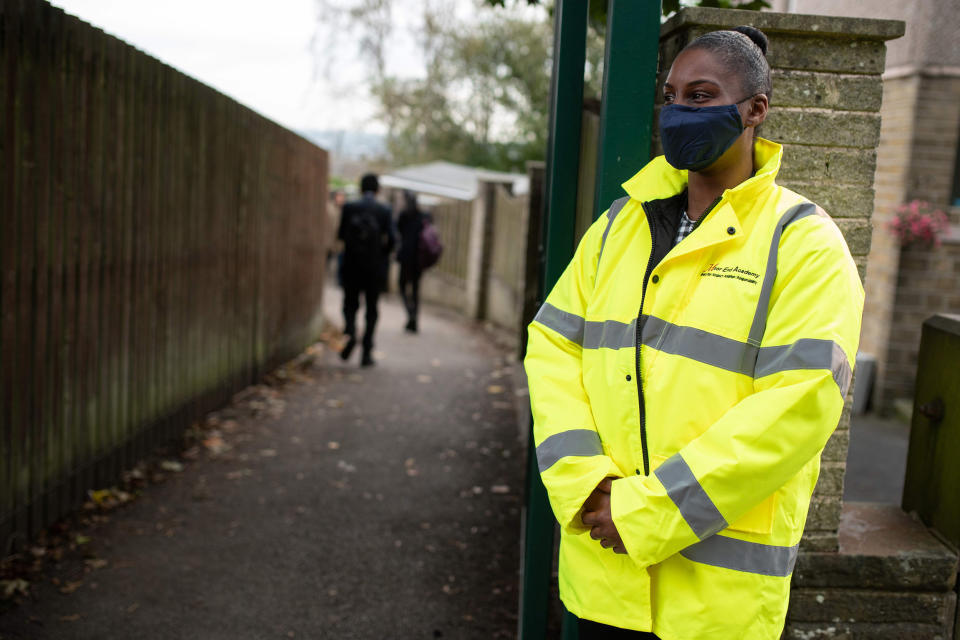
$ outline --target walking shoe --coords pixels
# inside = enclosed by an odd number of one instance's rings
[[[353,350],[357,343],[355,338],[352,335],[344,346],[340,353],[341,359],[345,361],[348,360]]]
[[[375,362],[372,357],[371,352],[367,351],[364,351],[362,356],[361,363],[361,367],[367,367],[374,366]]]

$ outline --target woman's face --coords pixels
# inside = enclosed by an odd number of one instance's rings
[[[664,103],[698,107],[734,104],[746,98],[740,79],[719,64],[712,53],[704,49],[689,49],[680,53],[673,63],[663,88]],[[745,112],[741,111],[742,119]]]
[[[704,49],[687,49],[679,54],[672,65],[663,89],[664,105],[672,104],[690,107],[709,107],[735,104],[744,128],[737,140],[728,148],[718,160],[700,172],[709,173],[735,166],[744,158],[752,158],[754,128],[764,121],[768,108],[768,99],[764,94],[748,95],[739,76],[719,63],[713,53]]]

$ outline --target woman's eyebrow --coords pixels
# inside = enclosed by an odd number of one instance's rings
[[[702,84],[710,84],[716,86],[720,84],[715,81],[707,79],[699,79],[692,81],[688,82],[686,86],[690,87]]]

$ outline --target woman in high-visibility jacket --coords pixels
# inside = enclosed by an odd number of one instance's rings
[[[532,323],[525,365],[529,380],[538,466],[561,530],[559,591],[566,608],[580,619],[581,640],[591,637],[631,637],[670,640],[775,640],[782,634],[793,570],[822,451],[841,416],[859,338],[864,289],[838,226],[819,206],[776,183],[782,148],[753,134],[767,114],[771,89],[765,36],[750,26],[702,35],[677,56],[665,83],[659,129],[664,152],[623,185],[628,196],[615,202],[585,234],[574,257]]]

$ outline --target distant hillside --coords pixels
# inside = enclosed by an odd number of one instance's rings
[[[310,141],[327,150],[335,157],[345,160],[361,160],[382,157],[386,152],[386,146],[385,135],[354,131],[336,130],[302,130],[297,133]]]

